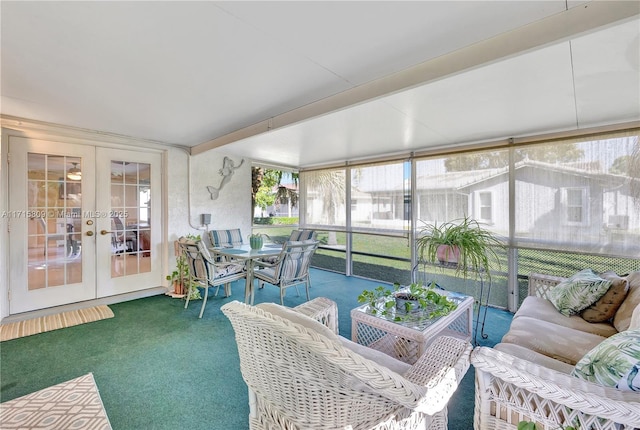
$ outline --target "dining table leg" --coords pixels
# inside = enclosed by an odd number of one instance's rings
[[[246,269],[247,273],[246,275],[245,296],[245,303],[248,304],[253,305],[254,301],[253,275],[254,267],[254,260],[250,258],[251,259],[247,259],[246,265]]]

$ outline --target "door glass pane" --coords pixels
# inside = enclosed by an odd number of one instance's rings
[[[82,199],[80,158],[55,155],[28,153],[28,206],[26,216],[28,220],[28,289],[33,290],[82,282],[81,245],[81,207]]]
[[[150,236],[149,210],[150,182],[150,164],[120,161],[111,162],[111,206],[112,228],[112,248],[111,269],[112,277],[126,276],[151,271]]]

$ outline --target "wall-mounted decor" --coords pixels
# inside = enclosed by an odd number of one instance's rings
[[[220,190],[222,189],[224,185],[228,183],[231,179],[235,170],[239,168],[244,162],[243,158],[237,166],[236,166],[233,160],[225,156],[223,160],[223,167],[219,171],[219,173],[222,177],[220,184],[217,188],[213,186],[207,186],[207,190],[209,191],[212,201],[218,198]]]

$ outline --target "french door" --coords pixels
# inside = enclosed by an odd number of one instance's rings
[[[162,285],[160,208],[161,184],[160,176],[161,154],[114,149],[9,136],[9,165],[10,194],[9,199],[10,280],[10,313],[13,314],[119,294]]]

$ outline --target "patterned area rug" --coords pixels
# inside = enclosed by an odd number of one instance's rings
[[[93,375],[90,373],[80,377],[0,404],[0,429],[53,429],[57,430],[76,429],[93,429],[108,430],[112,428],[103,406]]]
[[[100,305],[94,307],[64,312],[53,315],[39,317],[27,320],[4,324],[0,325],[0,341],[4,341],[32,335],[63,328],[114,317],[113,313],[109,307],[105,305]]]

